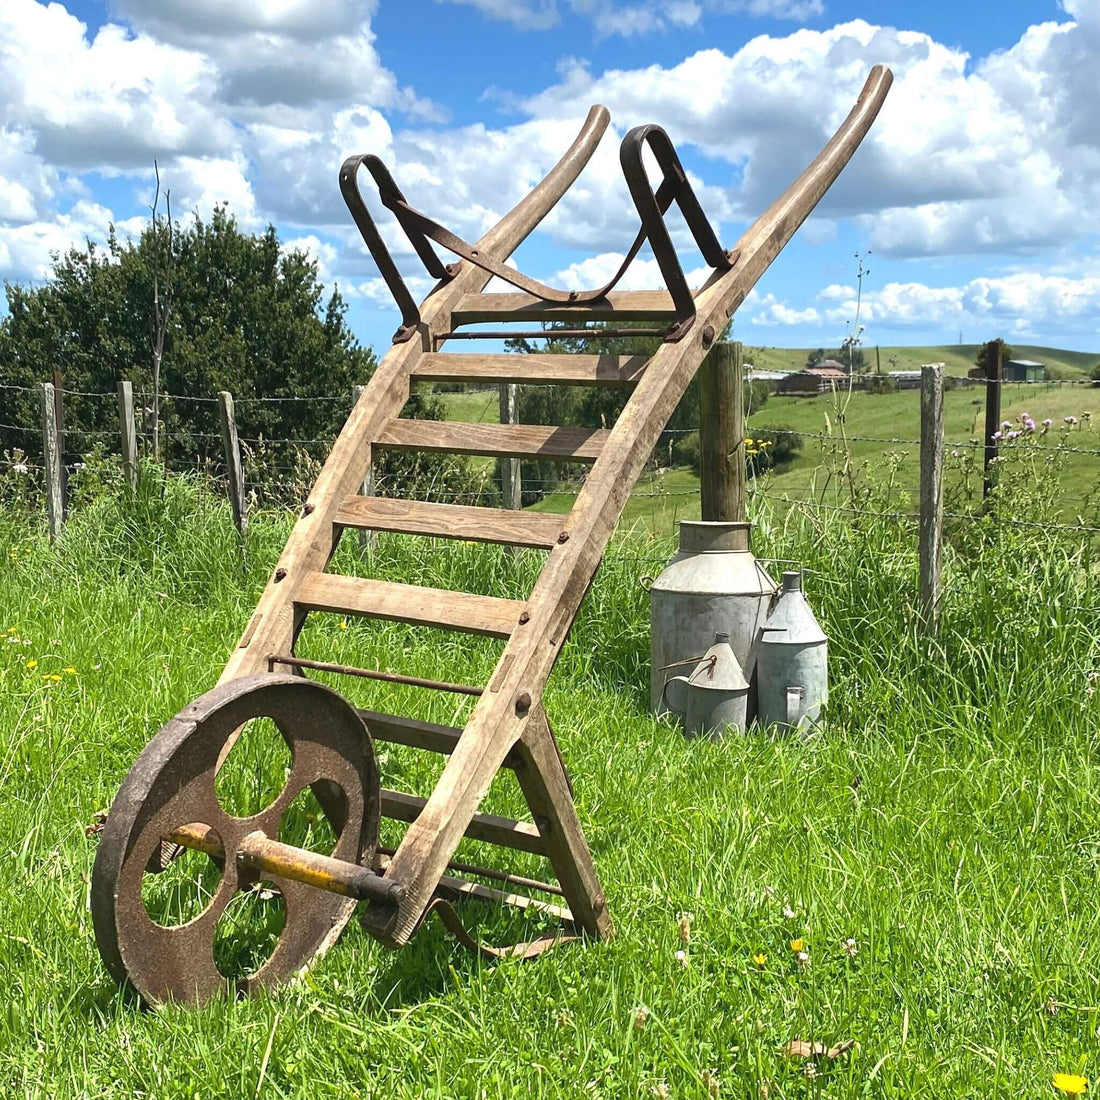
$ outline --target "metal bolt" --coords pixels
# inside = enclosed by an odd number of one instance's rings
[[[530,621],[530,616],[529,612],[525,610],[520,615],[518,620],[520,625],[524,625]]]
[[[524,692],[516,697],[515,704],[515,711],[518,716],[522,717],[528,713],[532,705],[532,700],[531,696],[528,692]]]
[[[564,544],[569,541],[570,536],[567,531],[563,531],[558,534],[557,540],[557,544]]]
[[[715,333],[713,326],[707,324],[702,331],[702,342],[703,346],[709,348],[714,341]]]
[[[302,511],[302,516],[307,516],[311,514],[315,509],[315,505],[311,502],[307,501],[304,505]]]
[[[287,576],[287,569],[280,567],[275,570],[274,577],[275,582],[280,582]]]
[[[547,836],[551,832],[552,826],[549,818],[543,814],[535,817],[534,822],[541,836]]]

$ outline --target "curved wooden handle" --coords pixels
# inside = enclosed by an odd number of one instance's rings
[[[610,113],[604,105],[596,104],[591,107],[580,131],[567,151],[537,186],[479,240],[478,246],[501,260],[512,253],[545,217],[577,178],[595,151],[610,121]],[[479,289],[483,288],[491,276],[482,272]]]

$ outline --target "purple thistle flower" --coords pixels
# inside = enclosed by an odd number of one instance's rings
[[[1000,440],[1003,438],[1003,434],[1000,430],[993,433],[992,438],[994,440]]]
[[[1002,430],[1007,431],[1012,427],[1011,421],[1005,420],[1002,424]]]
[[[1078,422],[1076,416],[1064,416],[1064,422],[1068,425],[1074,425]]]
[[[1011,441],[1019,437],[1021,432],[1016,430],[1012,430],[1007,433],[1007,440]]]
[[[1034,432],[1036,429],[1036,424],[1034,420],[1030,418],[1028,418],[1023,421],[1025,431],[1029,432]]]
[[[1051,427],[1052,423],[1052,418],[1046,418],[1041,421],[1044,429]]]

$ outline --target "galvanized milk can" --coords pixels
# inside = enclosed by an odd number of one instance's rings
[[[757,720],[765,725],[776,725],[789,730],[804,729],[817,722],[827,698],[827,639],[816,620],[802,592],[800,571],[782,573],[782,589],[776,597],[762,629],[756,665],[758,708]]]
[[[749,688],[726,632],[716,632],[713,645],[699,660],[690,674],[671,677],[664,685],[663,702],[668,709],[683,716],[685,737],[719,736],[728,730],[743,732],[746,726],[746,712]]]
[[[680,549],[650,588],[651,628],[651,709],[660,715],[668,709],[662,701],[665,676],[661,669],[704,652],[711,644],[716,632],[726,632],[740,667],[745,669],[749,653],[777,587],[750,551],[750,524],[740,522],[680,521]],[[755,709],[750,700],[749,719]]]

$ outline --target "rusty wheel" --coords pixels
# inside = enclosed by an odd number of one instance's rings
[[[315,792],[336,838],[331,854],[340,859],[367,864],[377,850],[380,809],[379,779],[373,747],[361,718],[335,691],[296,676],[266,674],[237,679],[205,693],[166,724],[141,753],[116,796],[101,837],[93,872],[91,898],[96,941],[107,967],[118,981],[129,980],[148,1004],[176,1001],[202,1004],[227,987],[214,955],[215,928],[233,899],[261,885],[231,858],[245,836],[258,830],[276,838],[285,812],[308,786]],[[235,982],[241,994],[274,986],[294,976],[334,942],[355,908],[355,900],[271,875],[265,894],[279,893],[285,908],[285,922],[264,965]],[[232,732],[256,717],[273,720],[293,754],[286,783],[269,806],[247,817],[235,817],[220,804],[215,787],[219,756]],[[171,927],[153,920],[143,900],[143,877],[155,867],[163,839],[188,825],[208,827],[227,856],[209,869],[209,881],[198,914]]]

